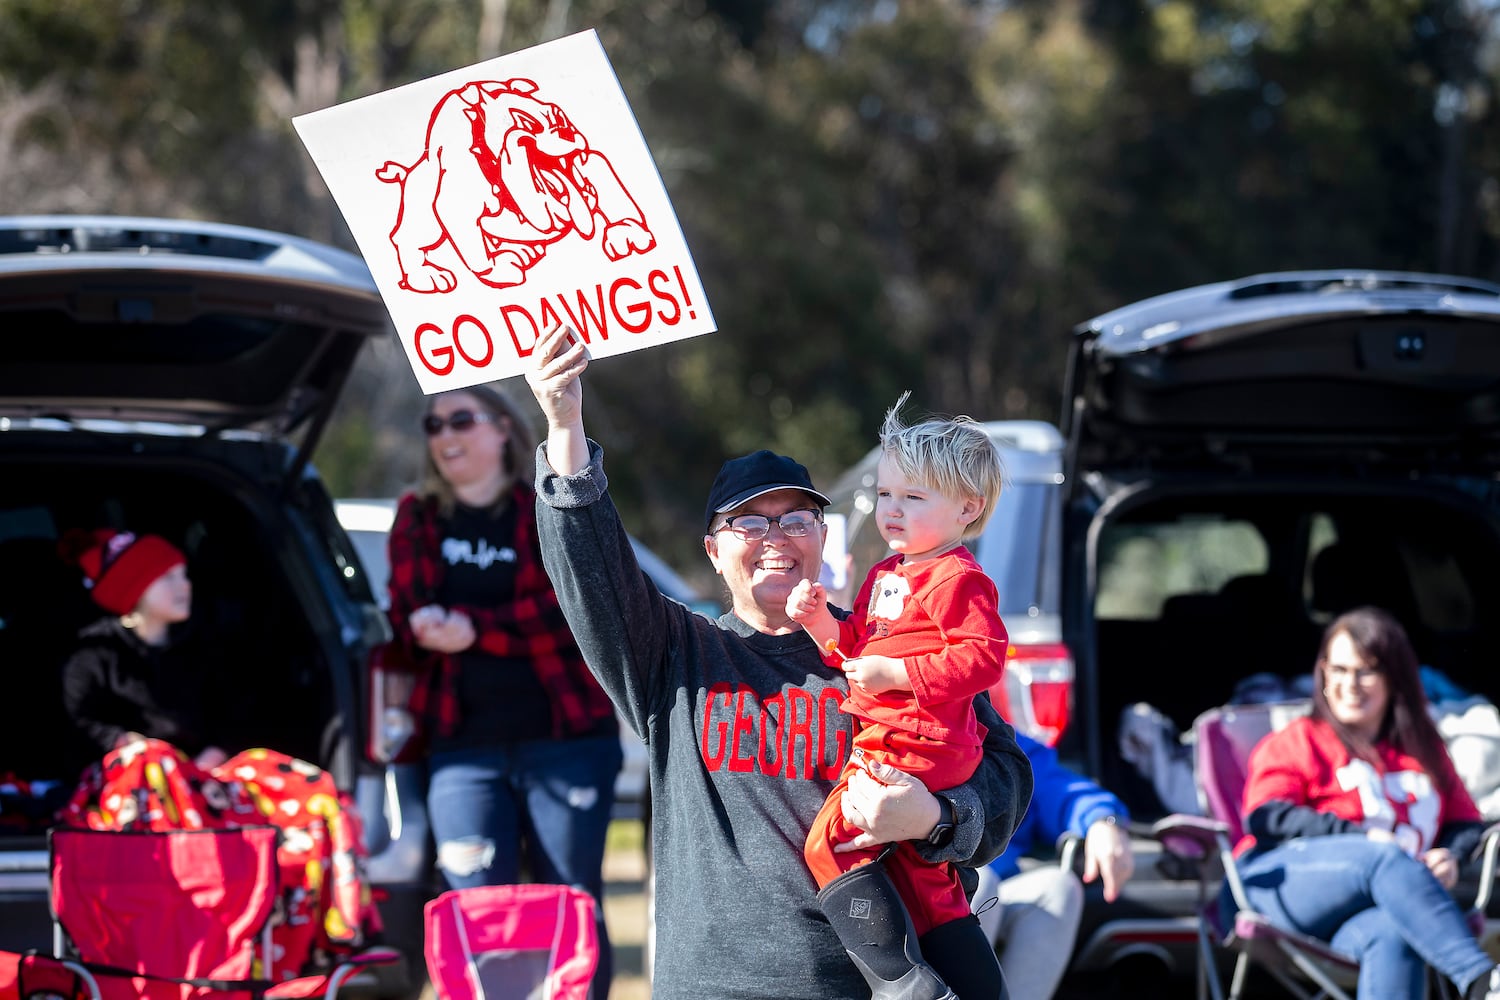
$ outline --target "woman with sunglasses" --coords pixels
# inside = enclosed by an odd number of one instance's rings
[[[422,421],[427,450],[424,477],[417,489],[401,498],[390,535],[390,618],[395,637],[382,656],[383,666],[415,675],[409,707],[419,721],[429,768],[428,804],[440,869],[451,889],[520,882],[524,870],[533,881],[577,885],[598,899],[599,958],[592,995],[607,997],[613,965],[602,915],[602,865],[616,777],[623,761],[612,703],[588,672],[541,563],[531,482],[535,439],[512,401],[494,387],[478,386],[433,395]]]
[[[1460,780],[1428,712],[1415,653],[1402,626],[1386,611],[1366,606],[1345,613],[1328,625],[1314,670],[1313,713],[1266,737],[1251,754],[1244,801],[1247,835],[1237,849],[1240,874],[1249,903],[1279,926],[1332,943],[1333,949],[1359,957],[1358,995],[1361,999],[1422,997],[1426,965],[1453,980],[1467,998],[1500,998],[1500,970],[1478,945],[1450,892],[1483,833],[1480,813]],[[1227,879],[1220,898],[1221,917],[1231,926],[1237,906]]]

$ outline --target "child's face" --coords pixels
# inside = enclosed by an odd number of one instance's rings
[[[135,611],[140,615],[168,623],[184,622],[190,617],[192,590],[185,565],[178,564],[158,578],[146,589]]]
[[[877,475],[876,519],[880,533],[894,551],[901,553],[909,563],[939,555],[958,545],[968,527],[982,511],[984,500],[977,497],[950,497],[931,487],[908,480],[899,467],[888,455],[880,460]]]

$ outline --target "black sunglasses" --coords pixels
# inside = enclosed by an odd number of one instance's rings
[[[455,433],[464,433],[480,423],[493,423],[495,418],[487,412],[477,412],[466,409],[458,409],[451,414],[446,419],[435,414],[426,414],[422,420],[422,427],[428,437],[434,437],[440,434],[445,427],[450,427]]]

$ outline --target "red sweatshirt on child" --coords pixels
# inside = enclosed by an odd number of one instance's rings
[[[851,683],[842,710],[861,720],[850,762],[809,833],[804,854],[820,886],[879,853],[875,851],[833,853],[832,846],[861,832],[843,819],[841,801],[850,774],[870,757],[920,778],[931,792],[967,782],[982,756],[982,744],[987,731],[975,718],[972,699],[1001,680],[1009,636],[998,613],[997,589],[966,548],[959,547],[940,556],[908,564],[899,553],[879,563],[867,575],[850,618],[840,624],[839,649],[849,656],[880,655],[903,660],[912,689],[870,694]],[[888,870],[919,932],[968,914],[968,903],[951,865],[927,865],[907,843],[886,861]]]

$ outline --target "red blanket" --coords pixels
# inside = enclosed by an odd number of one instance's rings
[[[209,772],[199,769],[188,756],[163,741],[148,740],[117,749],[89,768],[68,806],[59,815],[60,823],[97,830],[146,831],[217,829],[270,823],[281,831],[277,853],[281,902],[273,929],[273,967],[268,978],[280,980],[296,977],[331,953],[347,953],[361,944],[365,932],[379,929],[379,920],[361,873],[364,853],[357,813],[324,770],[272,750],[247,750]]]

